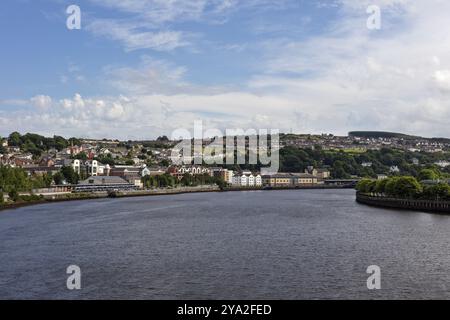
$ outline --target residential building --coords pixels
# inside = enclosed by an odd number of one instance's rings
[[[263,185],[262,180],[262,176],[258,174],[258,175],[255,176],[255,186],[259,187]]]
[[[311,185],[316,185],[319,183],[319,179],[317,176],[307,173],[279,173],[272,175],[266,175],[262,177],[262,183],[264,186],[275,187],[291,187]]]
[[[310,174],[317,177],[317,178],[322,180],[329,179],[331,176],[331,172],[327,169],[323,168],[321,169],[317,169],[312,166],[309,166],[305,171],[306,174]]]
[[[294,184],[301,185],[314,185],[318,183],[318,177],[311,174],[305,173],[303,174],[293,174],[294,178]]]

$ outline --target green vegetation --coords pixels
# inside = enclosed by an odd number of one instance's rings
[[[169,174],[163,174],[165,175],[150,176],[146,176],[142,178],[143,186],[148,189],[153,188],[162,188],[179,186],[191,186],[212,185],[216,184],[222,189],[226,187],[226,182],[219,178],[213,177],[207,174],[194,176],[189,174],[185,174],[181,180],[179,181],[174,177]]]
[[[22,192],[26,192],[36,188],[44,188],[50,186],[51,182],[51,175],[35,176],[28,176],[24,170],[20,168],[13,168],[4,166],[0,166],[0,191],[7,193],[13,191]]]
[[[432,180],[437,174],[439,178],[450,177],[450,167],[445,168],[443,172],[439,172],[434,163],[440,160],[448,159],[450,155],[445,153],[435,153],[412,152],[386,148],[379,150],[370,150],[364,153],[356,152],[334,151],[323,150],[319,148],[311,149],[301,149],[294,147],[286,147],[280,150],[280,154],[281,172],[303,172],[309,166],[313,166],[317,168],[329,167],[333,178],[342,179],[350,178],[352,176],[374,178],[379,174],[388,174],[395,175],[395,173],[390,173],[390,168],[394,166],[398,167],[402,175],[419,176],[419,174],[424,167],[430,171],[423,172],[419,180]],[[413,159],[417,159],[421,165],[415,165]],[[370,163],[372,166],[364,167],[362,163]],[[246,165],[241,167],[247,169]],[[436,175],[432,174],[432,170]]]
[[[399,133],[392,132],[378,131],[351,131],[353,132],[349,132],[349,136],[365,138],[397,138],[408,139],[421,138],[415,136],[407,135]]]
[[[163,174],[165,175],[150,176],[146,176],[142,178],[142,181],[144,185],[144,187],[148,189],[153,188],[161,188],[172,187],[176,186],[177,182],[175,178],[172,176],[168,174]]]
[[[77,143],[81,142],[74,138],[67,140],[65,138],[58,136],[54,136],[53,138],[49,138],[36,134],[28,133],[22,136],[19,132],[14,132],[9,135],[8,140],[8,145],[15,147],[19,147],[22,151],[29,152],[36,156],[40,156],[42,152],[47,151],[52,148],[54,148],[59,151],[69,146],[72,142]]]

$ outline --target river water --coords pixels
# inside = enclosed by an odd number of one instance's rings
[[[0,299],[7,299],[316,299],[407,299],[450,298],[450,258],[449,251],[450,217],[417,212],[380,209],[356,204],[354,190],[292,190],[190,194],[120,199],[107,199],[46,204],[0,212]],[[81,267],[81,290],[68,290],[66,269],[70,264]],[[366,271],[371,264],[381,267],[381,290],[368,290],[366,281],[369,276]]]

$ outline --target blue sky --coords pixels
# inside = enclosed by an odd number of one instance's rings
[[[182,127],[191,128],[195,120],[203,120],[207,128],[274,128],[286,131],[319,133],[326,132],[341,134],[357,129],[401,131],[429,136],[450,136],[450,131],[447,127],[450,83],[448,37],[438,23],[448,21],[447,4],[438,0],[429,1],[387,0],[372,1],[340,0],[319,1],[285,0],[274,1],[268,0],[82,0],[3,0],[0,6],[0,36],[2,43],[0,54],[0,136],[12,131],[113,138],[151,138]],[[376,3],[382,10],[382,30],[370,30],[366,28],[367,7]],[[81,30],[67,30],[65,9],[73,3],[81,8]]]

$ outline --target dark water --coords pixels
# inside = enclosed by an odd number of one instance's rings
[[[83,298],[168,299],[270,299],[415,298],[450,298],[450,260],[449,255],[450,217],[414,212],[378,209],[355,204],[353,190],[312,190],[306,191],[239,192],[183,195],[60,203],[30,207],[0,212],[0,298],[57,298],[68,299]],[[73,264],[80,266],[82,273],[82,291],[69,291],[66,287],[66,267]],[[368,265],[379,265],[382,273],[382,290],[369,291],[366,286]]]

